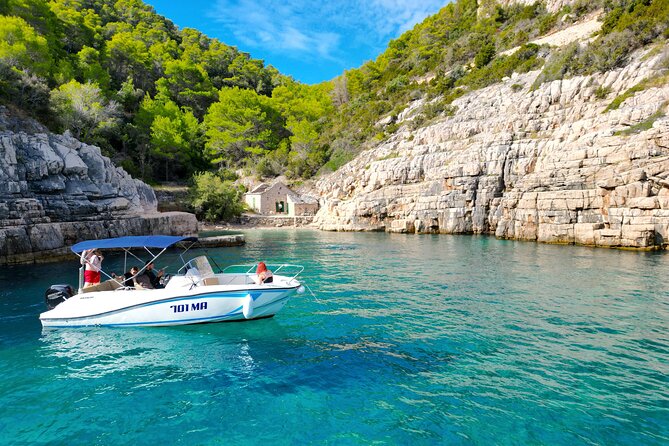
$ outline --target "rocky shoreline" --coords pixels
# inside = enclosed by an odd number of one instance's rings
[[[33,120],[15,116],[7,108],[0,106],[0,264],[26,263],[56,260],[68,254],[68,246],[86,239],[148,234],[189,235],[197,233],[197,220],[193,214],[178,212],[158,213],[156,195],[148,185],[133,178],[103,155],[98,147],[85,144],[67,135],[55,135]]]
[[[457,113],[417,130],[411,127],[413,105],[398,117],[399,130],[377,146],[365,152],[333,174],[321,179],[315,188],[322,206],[314,220],[290,217],[244,216],[229,229],[304,227],[332,231],[381,231],[403,233],[488,234],[503,238],[550,243],[647,250],[668,248],[669,236],[669,84],[662,84],[636,92],[612,110],[607,105],[643,80],[666,75],[667,69],[657,66],[669,52],[668,48],[640,53],[626,68],[603,74],[549,82],[534,90],[529,89],[539,72],[516,75],[490,87],[471,92],[453,102]],[[68,254],[68,246],[84,239],[146,234],[195,235],[199,229],[194,215],[183,212],[158,212],[157,196],[149,186],[132,178],[100,153],[100,149],[65,135],[55,135],[35,121],[14,116],[0,105],[0,264],[52,261]]]
[[[555,81],[543,84],[534,91],[530,87],[540,72],[515,75],[499,84],[469,93],[454,101],[455,114],[423,128],[411,130],[412,108],[408,109],[398,117],[400,129],[386,141],[365,152],[330,176],[319,181],[316,187],[322,206],[314,221],[320,229],[335,231],[378,231],[414,233],[491,234],[503,238],[551,243],[639,249],[666,249],[669,239],[669,83],[649,87],[630,96],[616,108],[608,108],[613,100],[644,80],[666,75],[665,63],[669,55],[666,45],[651,52],[640,52],[627,67],[607,73]]]

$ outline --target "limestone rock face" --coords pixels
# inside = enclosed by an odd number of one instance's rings
[[[178,213],[158,214],[155,193],[148,185],[131,177],[124,170],[113,165],[110,159],[102,155],[99,148],[85,144],[67,135],[55,135],[34,121],[13,117],[6,108],[0,106],[0,264],[22,261],[32,261],[40,258],[40,253],[49,253],[87,238],[102,238],[120,235],[155,233],[180,234],[197,232],[197,222],[192,214]]]
[[[500,237],[554,243],[572,243],[599,246],[649,248],[666,246],[669,236],[669,84],[643,90],[625,100],[617,110],[605,110],[613,99],[644,79],[664,74],[657,61],[666,55],[640,53],[626,68],[603,74],[554,81],[529,91],[538,71],[515,76],[498,84],[470,93],[452,102],[458,109],[453,116],[412,132],[406,125],[386,141],[362,154],[316,185],[323,203],[314,223],[324,230],[383,230],[393,232],[485,233]],[[607,98],[598,98],[602,91],[609,91]]]

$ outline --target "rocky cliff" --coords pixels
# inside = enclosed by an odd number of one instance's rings
[[[109,158],[103,156],[98,147],[88,145],[66,135],[54,135],[33,120],[17,118],[0,106],[0,264],[44,260],[67,253],[67,246],[85,239],[144,234],[189,234],[197,231],[197,222],[193,215],[185,213],[158,213],[156,197],[152,189],[141,181],[131,178],[124,170],[113,165]]]
[[[666,247],[669,237],[669,136],[667,64],[669,47],[665,44],[638,53],[627,67],[603,74],[559,80],[543,84],[534,91],[530,87],[540,72],[516,75],[490,87],[472,92],[454,101],[455,114],[418,130],[411,130],[412,110],[421,107],[419,102],[411,105],[400,117],[400,129],[389,138],[318,183],[322,206],[315,223],[325,230],[382,230],[396,232],[480,233],[515,239],[614,247],[655,248]],[[654,79],[622,102],[618,108],[606,109],[613,100],[645,79]]]

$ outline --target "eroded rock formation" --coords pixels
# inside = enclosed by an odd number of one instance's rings
[[[382,230],[396,232],[484,233],[500,237],[554,243],[573,243],[599,246],[649,248],[666,246],[669,239],[669,120],[668,116],[669,88],[667,82],[638,92],[624,101],[617,110],[605,110],[612,100],[642,80],[666,75],[665,64],[668,50],[666,46],[639,53],[627,67],[604,74],[553,81],[530,91],[538,71],[517,76],[490,87],[467,94],[452,103],[458,108],[454,116],[415,131],[405,125],[387,141],[368,151],[317,184],[323,202],[315,224],[325,230]]]
[[[0,264],[41,260],[65,254],[69,245],[85,239],[144,234],[189,234],[197,231],[197,223],[193,215],[185,213],[158,213],[155,194],[148,185],[132,178],[124,170],[113,165],[109,158],[102,156],[99,148],[85,144],[69,136],[54,135],[34,121],[27,119],[18,119],[10,114],[6,108],[0,106]]]

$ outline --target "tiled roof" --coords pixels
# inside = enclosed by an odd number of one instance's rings
[[[263,193],[265,191],[270,187],[269,185],[265,183],[262,183],[259,185],[250,192],[250,193],[255,194]]]
[[[289,192],[287,195],[287,196],[292,202],[297,203],[302,203],[304,202],[302,198],[293,192]]]
[[[306,196],[300,196],[293,192],[287,194],[291,201],[295,203],[304,203],[313,204],[317,203],[317,200],[312,197]]]

